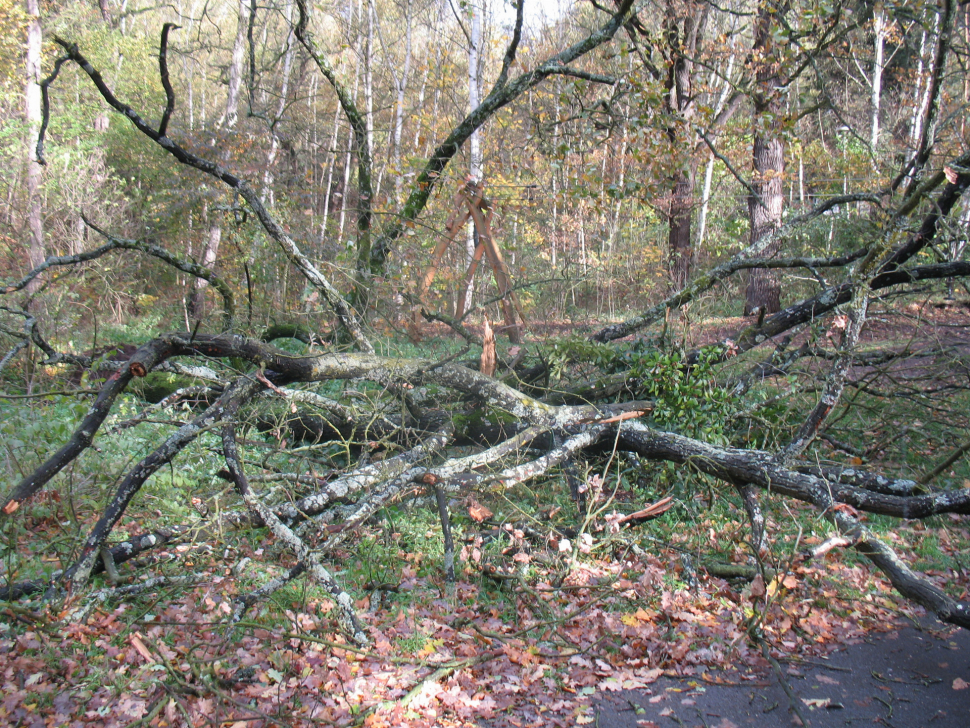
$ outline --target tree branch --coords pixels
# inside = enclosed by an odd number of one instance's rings
[[[451,160],[471,135],[499,110],[552,75],[563,72],[563,67],[592,51],[599,46],[611,40],[625,21],[633,5],[633,0],[621,0],[619,6],[608,22],[581,41],[553,56],[533,69],[500,86],[494,85],[482,103],[460,122],[434,151],[415,181],[412,191],[395,221],[375,240],[372,252],[372,267],[382,268],[393,244],[424,209],[431,194]]]
[[[159,136],[165,136],[168,124],[175,107],[175,95],[170,80],[167,62],[168,35],[171,30],[179,29],[182,27],[170,22],[164,24],[162,29],[159,54],[159,71],[160,79],[166,94],[166,106],[159,125],[158,132]]]

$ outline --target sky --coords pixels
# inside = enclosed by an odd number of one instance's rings
[[[574,5],[577,0],[525,0],[524,21],[526,27],[533,29],[540,29],[553,22],[563,15],[567,9]],[[492,0],[494,10],[500,14],[502,24],[511,24],[515,16],[515,12],[509,0]]]

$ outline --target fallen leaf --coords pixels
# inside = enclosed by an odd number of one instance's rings
[[[823,708],[827,707],[831,702],[830,698],[812,699],[807,699],[803,698],[802,701],[805,705],[811,708]]]
[[[468,509],[469,515],[476,522],[480,523],[492,517],[493,513],[486,507],[482,505],[473,499]]]
[[[959,691],[966,689],[970,684],[969,684],[961,678],[955,678],[952,684],[952,689]]]

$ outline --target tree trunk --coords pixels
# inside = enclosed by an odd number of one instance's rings
[[[871,83],[871,119],[870,146],[875,162],[877,153],[880,130],[880,115],[882,80],[884,65],[884,48],[887,31],[887,26],[884,6],[881,0],[877,0],[874,6],[873,28],[874,34],[874,56]]]
[[[695,184],[695,174],[693,169],[680,172],[675,178],[669,216],[668,246],[673,285],[677,289],[683,288],[689,279],[692,254],[693,195]]]
[[[207,242],[200,262],[203,267],[211,270],[216,258],[221,240],[221,226],[215,216],[220,213],[215,213],[209,225]],[[208,283],[205,279],[196,278],[194,289],[188,304],[188,314],[190,319],[198,320],[204,318],[205,308],[204,304],[205,296],[205,289]]]
[[[284,12],[286,24],[289,29],[286,35],[282,50],[283,59],[282,80],[275,122],[280,121],[283,117],[286,108],[289,91],[290,77],[294,53],[294,41],[292,20],[293,2],[286,2]],[[277,123],[273,123],[271,127],[271,144],[263,179],[263,201],[271,207],[275,206],[275,194],[273,186],[275,177],[273,171],[277,158],[281,142]]]
[[[781,82],[779,50],[772,41],[771,34],[774,16],[771,5],[764,3],[760,8],[755,30],[753,57],[757,59],[756,76],[757,83],[754,95],[754,128],[752,193],[749,197],[750,239],[752,244],[781,225],[784,202],[783,184],[784,170],[784,145],[778,120],[782,109],[780,92]],[[780,286],[775,270],[755,269],[750,274],[745,297],[744,316],[757,312],[772,313],[780,311]],[[771,257],[777,254],[781,243],[780,239],[764,250],[764,257]]]
[[[249,17],[248,0],[239,0],[237,18],[237,29],[229,72],[228,92],[225,112],[223,118],[227,130],[233,130],[238,120],[238,112]],[[212,215],[201,263],[205,267],[211,269],[217,258],[221,239],[221,226],[218,215]],[[190,318],[201,319],[204,314],[204,294],[207,283],[204,279],[196,278],[194,285],[194,289],[189,302],[188,311]],[[223,163],[227,158],[227,153],[222,153]]]
[[[29,18],[26,62],[25,117],[28,129],[27,140],[28,150],[27,199],[29,238],[28,256],[30,268],[34,269],[44,261],[45,257],[41,187],[43,180],[42,167],[37,158],[36,150],[42,115],[41,106],[41,90],[39,85],[41,77],[42,28],[40,18],[39,0],[26,0],[25,9]],[[27,285],[27,293],[32,297],[39,288],[41,281],[36,278]]]
[[[667,58],[665,85],[665,109],[670,118],[667,135],[673,150],[683,150],[687,156],[681,169],[670,178],[670,202],[667,213],[669,226],[667,251],[673,286],[679,289],[685,285],[689,277],[692,254],[692,229],[694,206],[693,196],[698,163],[694,154],[697,137],[691,126],[696,113],[694,83],[695,64],[694,59],[703,36],[709,11],[706,5],[690,5],[685,9],[678,4],[668,1],[664,30]]]
[[[228,76],[228,91],[224,124],[229,129],[233,129],[237,123],[239,99],[240,94],[249,15],[248,0],[239,0],[238,4],[237,25],[237,30],[234,42]]]
[[[404,11],[406,15],[405,46],[405,56],[403,69],[399,77],[395,73],[396,99],[393,140],[393,162],[395,169],[395,204],[400,205],[403,199],[404,171],[402,161],[402,135],[403,137],[405,95],[409,79],[412,54],[412,17],[410,0],[406,0]]]
[[[482,36],[481,18],[482,10],[474,1],[470,4],[471,20],[471,29],[468,56],[468,80],[469,114],[480,105],[480,56]],[[470,150],[469,179],[476,184],[480,184],[483,177],[481,144],[479,130],[475,130],[470,136]],[[479,241],[476,229],[470,219],[466,239],[466,265],[470,266],[474,258],[476,247]],[[473,300],[474,282],[467,288],[465,300],[459,303],[464,311],[469,311]]]

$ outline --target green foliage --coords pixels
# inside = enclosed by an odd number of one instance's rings
[[[614,345],[592,342],[584,336],[572,334],[558,339],[544,350],[544,354],[549,365],[552,378],[557,380],[564,378],[570,365],[581,364],[590,365],[595,369],[603,371],[610,371],[621,356]]]
[[[652,350],[636,355],[629,375],[638,380],[640,396],[655,400],[651,416],[656,426],[716,444],[726,444],[725,433],[736,405],[729,391],[718,382],[714,366],[718,356],[717,348],[700,350],[694,362],[688,362],[684,353],[678,350]]]

